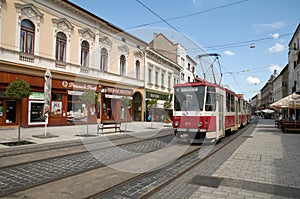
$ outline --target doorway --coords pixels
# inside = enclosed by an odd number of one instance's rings
[[[136,92],[133,96],[133,102],[132,100],[133,110],[133,121],[141,121],[142,119],[142,97],[140,93],[138,92]]]
[[[15,124],[17,122],[16,109],[16,100],[7,100],[6,103],[6,112],[5,123],[8,124]]]

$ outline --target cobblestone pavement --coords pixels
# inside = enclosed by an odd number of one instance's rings
[[[258,124],[251,135],[246,136],[242,136],[200,164],[191,171],[183,175],[155,194],[152,198],[198,198],[278,198],[300,198],[300,176],[299,172],[300,168],[300,134],[284,134],[274,126],[274,120],[270,120],[260,119]]]
[[[68,176],[99,167],[135,157],[147,152],[159,149],[169,144],[173,137],[172,135],[164,137],[157,138],[121,146],[102,149],[92,153],[97,156],[97,159],[88,152],[49,159],[3,168],[0,171],[0,196],[9,193],[28,187],[31,187],[40,183],[51,181],[51,180]]]

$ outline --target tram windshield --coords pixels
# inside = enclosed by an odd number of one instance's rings
[[[179,87],[175,88],[174,106],[174,110],[177,111],[203,111],[205,88],[205,86],[198,86],[196,87]]]

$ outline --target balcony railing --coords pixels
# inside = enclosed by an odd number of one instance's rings
[[[34,63],[34,55],[22,53],[20,53],[19,57],[20,61],[32,63]]]

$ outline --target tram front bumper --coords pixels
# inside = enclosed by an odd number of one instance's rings
[[[177,128],[179,129],[174,129],[174,133],[177,138],[188,139],[204,139],[206,136],[206,129],[191,129],[181,128]]]

